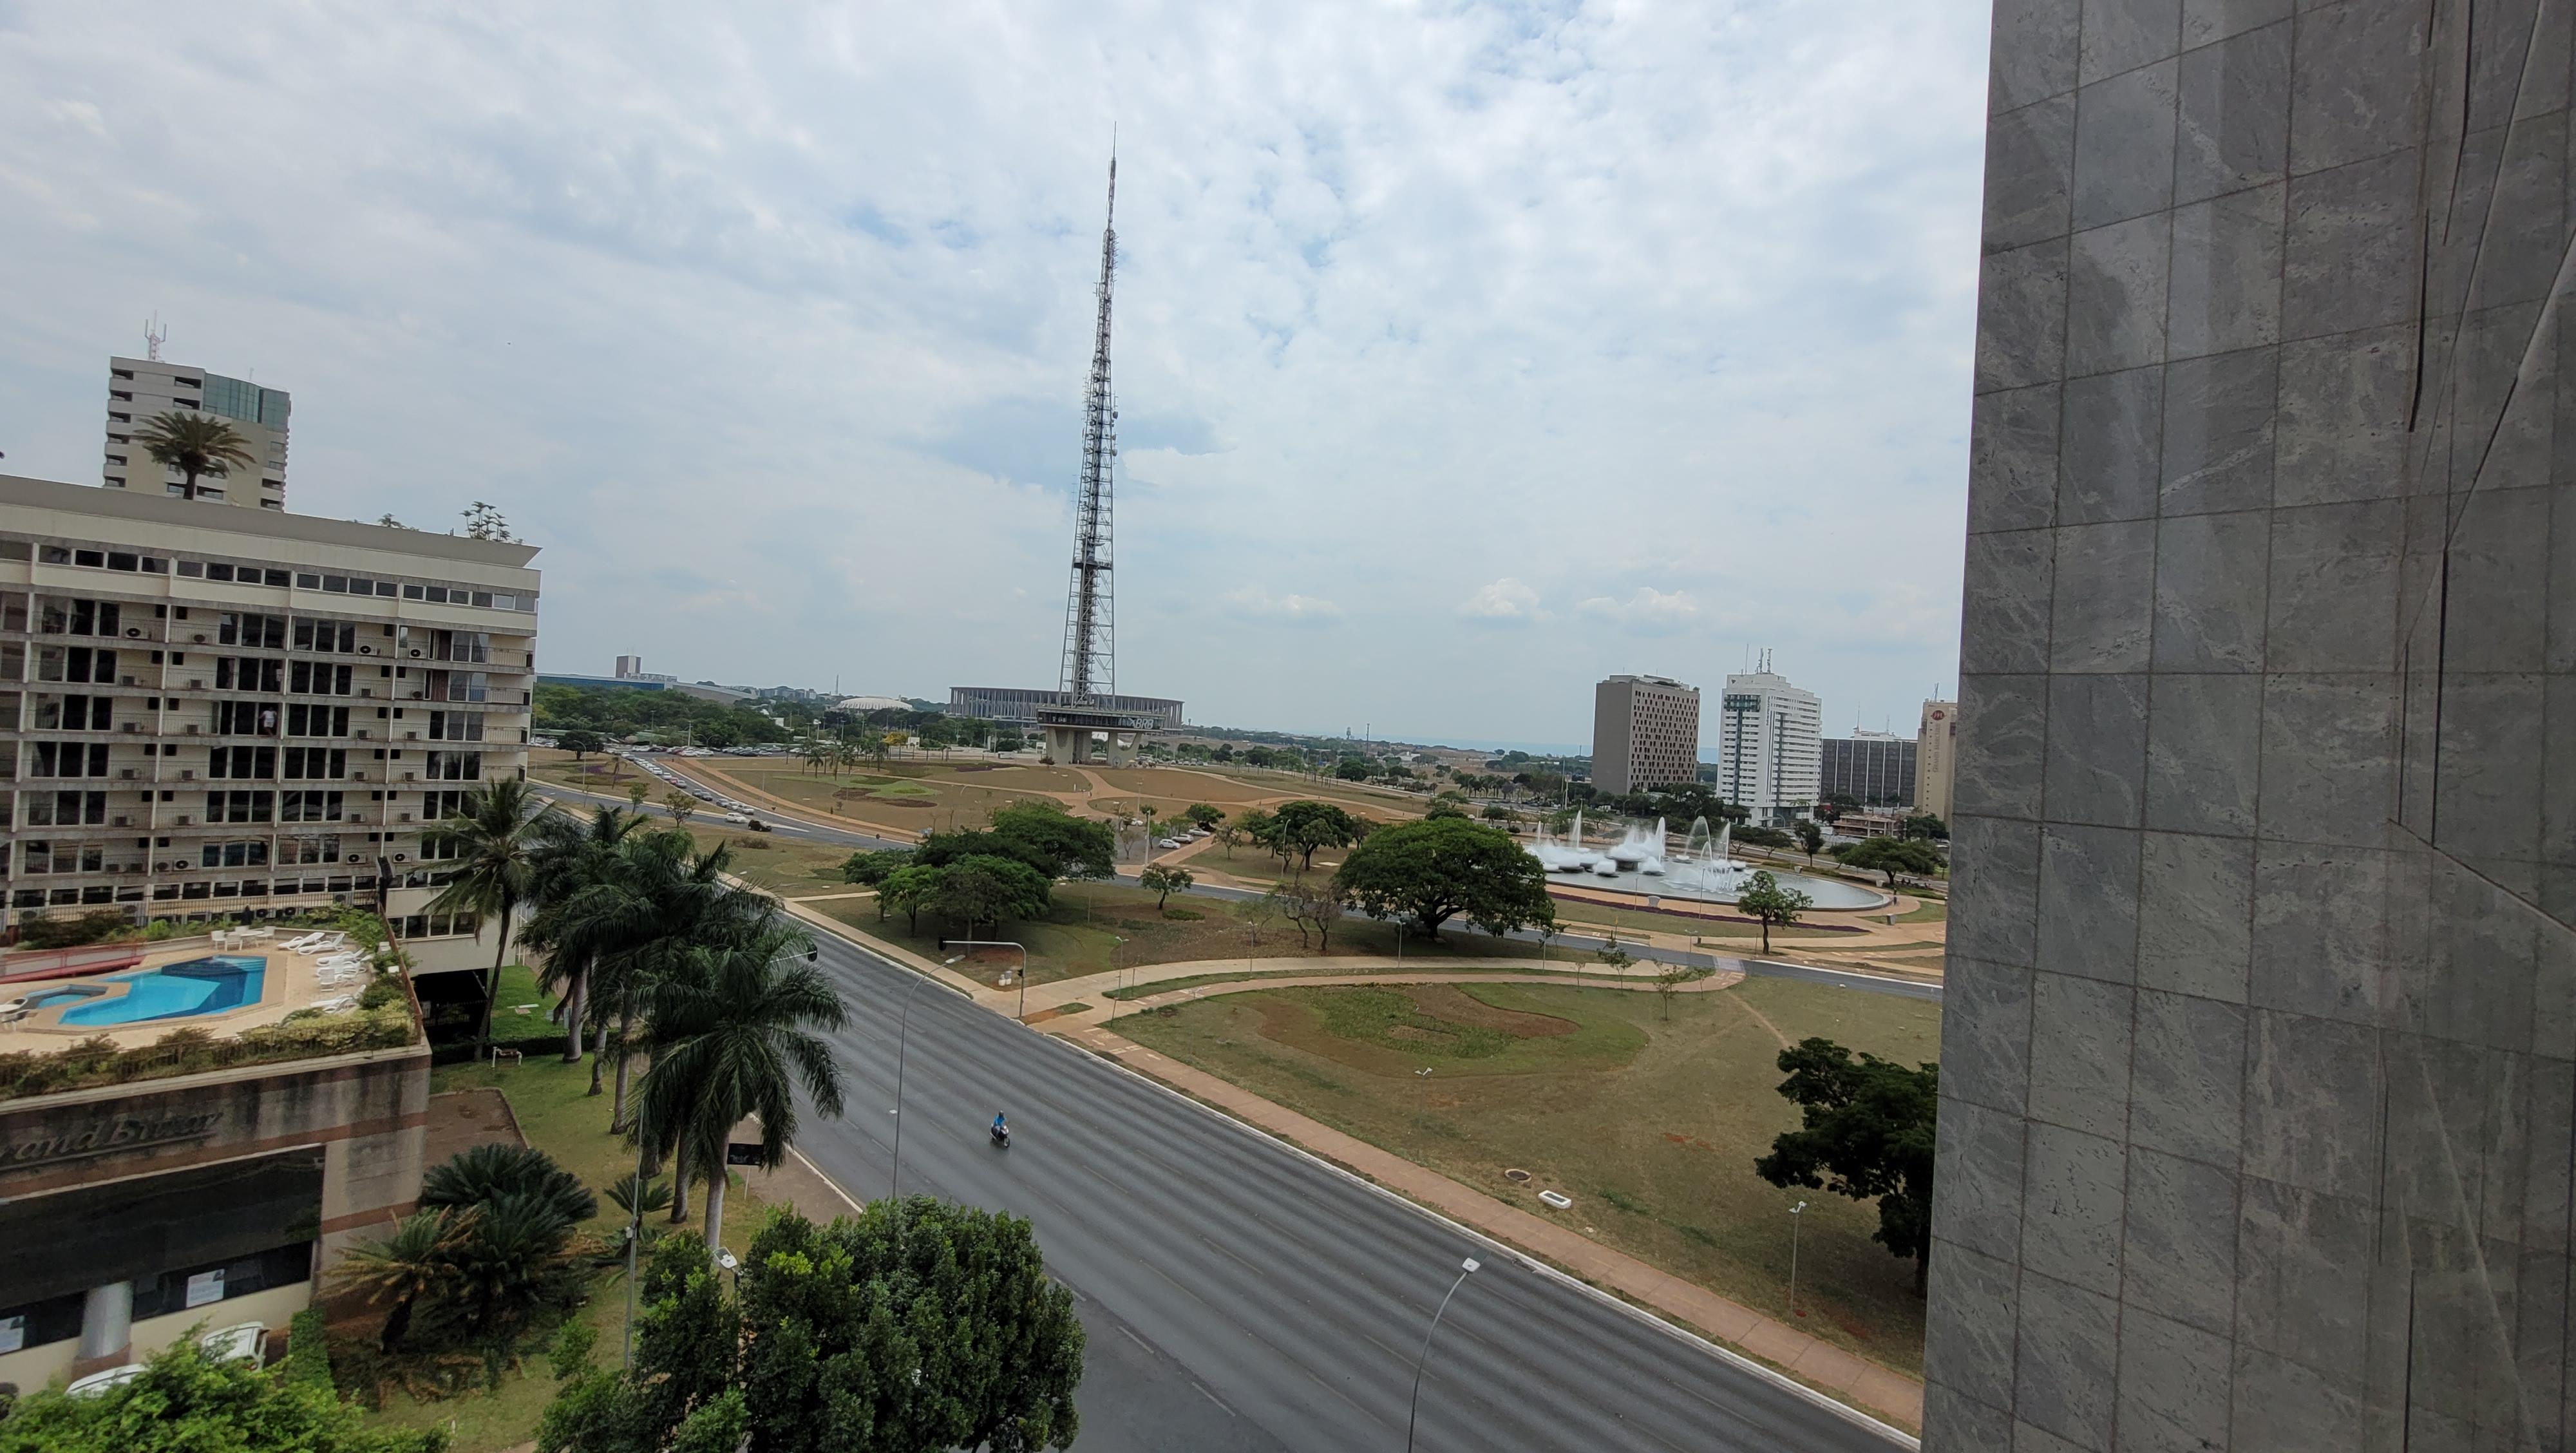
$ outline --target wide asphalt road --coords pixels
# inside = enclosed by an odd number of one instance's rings
[[[821,936],[822,962],[852,1007],[852,1025],[834,1038],[848,1106],[841,1120],[802,1119],[797,1146],[853,1196],[886,1195],[892,1166],[899,1024],[909,1000],[909,1047],[904,1066],[901,1187],[1032,1218],[1051,1272],[1075,1292],[1089,1337],[1079,1447],[1086,1450],[1400,1450],[1413,1365],[1435,1307],[1468,1255],[1483,1263],[1449,1307],[1422,1382],[1418,1448],[1454,1450],[1887,1450],[1889,1437],[1686,1338],[1054,1038],[1032,1032],[831,936]],[[1008,1152],[991,1147],[984,1131],[996,1110],[1007,1111],[1017,1134]]]

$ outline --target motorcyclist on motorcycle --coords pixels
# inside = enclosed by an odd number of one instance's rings
[[[1007,1145],[1010,1134],[1010,1129],[1004,1115],[998,1111],[990,1128],[991,1138],[997,1143]]]

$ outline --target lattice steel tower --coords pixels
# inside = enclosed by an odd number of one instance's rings
[[[1076,527],[1060,685],[1068,706],[1088,706],[1105,701],[1115,690],[1114,659],[1113,508],[1116,410],[1111,385],[1110,343],[1116,242],[1114,228],[1115,152],[1109,166],[1108,213],[1103,235],[1095,330],[1095,348],[1087,386],[1081,467],[1077,498]]]

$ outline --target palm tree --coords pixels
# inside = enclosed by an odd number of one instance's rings
[[[244,438],[226,421],[201,414],[169,411],[151,417],[133,436],[156,463],[181,470],[185,477],[182,498],[195,500],[199,476],[228,477],[232,467],[254,468],[257,463]]]
[[[604,1060],[606,1015],[593,1015],[589,991],[592,965],[585,952],[565,953],[556,939],[561,908],[597,879],[620,842],[645,824],[642,814],[607,806],[584,822],[556,812],[539,819],[537,845],[531,856],[527,901],[532,911],[519,936],[523,947],[535,947],[548,955],[539,985],[562,996],[567,1037],[563,1061],[574,1064],[581,1056],[582,1037],[592,1017],[599,1018],[602,1044],[593,1069],[592,1095],[600,1093],[600,1061]]]
[[[674,971],[686,949],[692,945],[743,941],[756,932],[770,908],[766,897],[723,881],[732,854],[723,845],[699,854],[685,831],[623,831],[612,846],[586,853],[577,866],[580,885],[542,908],[531,919],[526,938],[545,942],[555,963],[574,967],[588,978],[604,1037],[611,1004],[615,1005],[619,1031],[611,1130],[623,1131],[627,1126],[628,1046],[636,1042],[636,1021],[654,985]]]
[[[389,1301],[394,1304],[379,1337],[380,1350],[389,1354],[396,1350],[408,1330],[415,1307],[424,1297],[435,1301],[456,1279],[455,1261],[464,1236],[471,1230],[474,1211],[421,1210],[401,1220],[389,1238],[352,1247],[331,1271],[331,1278],[341,1289],[361,1292],[370,1306]]]
[[[462,813],[433,825],[426,837],[432,849],[452,853],[459,863],[429,908],[434,913],[470,912],[497,920],[496,955],[485,989],[477,1043],[488,1043],[502,966],[506,962],[515,913],[529,892],[531,864],[539,840],[538,821],[549,809],[520,778],[494,780],[467,798]]]
[[[705,1237],[710,1246],[720,1245],[727,1143],[732,1129],[749,1114],[760,1119],[759,1165],[772,1169],[782,1163],[795,1132],[796,1090],[799,1083],[820,1114],[837,1118],[844,1107],[839,1071],[828,1044],[810,1029],[837,1030],[847,1022],[846,1007],[823,974],[809,961],[814,943],[805,932],[773,922],[749,942],[691,949],[683,971],[655,987],[650,1020],[657,1054],[641,1088],[647,1117],[682,1155],[681,1170],[693,1159],[706,1181]]]

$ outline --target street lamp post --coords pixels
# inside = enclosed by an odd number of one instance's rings
[[[1798,1231],[1807,1202],[1801,1199],[1790,1210],[1792,1221],[1792,1259],[1790,1271],[1788,1294],[1789,1305],[1794,1317],[1798,1314],[1795,1293],[1796,1288],[1798,1249]]]
[[[944,939],[939,942],[942,949],[956,948],[1007,947],[1018,951],[1021,957],[1018,974],[1019,988],[1019,1017],[1024,1020],[1026,1016],[1025,996],[1028,978],[1029,955],[1024,945],[1011,941],[984,941],[957,939]],[[944,960],[944,966],[958,962],[964,954]]]
[[[1410,1453],[1413,1447],[1420,1387],[1424,1368],[1433,1337],[1449,1302],[1466,1279],[1480,1269],[1477,1261],[1471,1257],[1463,1260],[1461,1271],[1436,1311],[1417,1361],[1416,1372],[1409,1401],[1406,1450]]]
[[[889,1184],[889,1200],[894,1201],[899,1231],[901,1223],[901,1206],[899,1198],[900,1149],[903,1124],[902,1119],[904,1075],[908,1052],[908,1022],[914,996],[925,981],[925,976],[916,974],[906,992],[900,1018],[896,1104],[892,1109],[897,1122],[893,1139]]]

